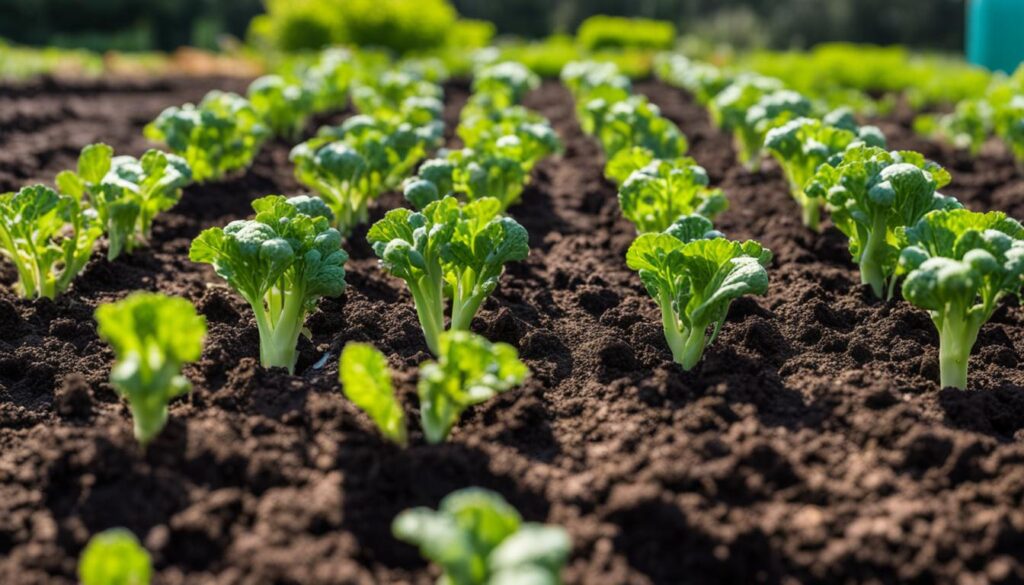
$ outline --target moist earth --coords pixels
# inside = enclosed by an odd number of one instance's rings
[[[100,250],[65,297],[27,302],[10,293],[15,271],[3,264],[0,291],[0,582],[14,585],[73,584],[77,557],[91,534],[120,525],[139,535],[156,563],[155,584],[432,584],[439,573],[389,532],[399,510],[437,502],[459,487],[481,486],[501,492],[528,520],[564,525],[574,541],[565,582],[590,585],[702,583],[1024,583],[1024,371],[1024,310],[1007,300],[983,329],[971,359],[970,390],[938,388],[937,335],[926,314],[902,301],[878,302],[860,283],[841,234],[830,226],[820,235],[805,230],[776,164],[751,173],[736,162],[729,137],[712,128],[704,109],[683,92],[654,81],[637,84],[687,134],[693,155],[731,200],[716,226],[732,238],[756,238],[775,252],[768,295],[736,300],[718,339],[691,373],[674,365],[661,333],[659,311],[623,258],[635,232],[620,215],[614,187],[602,178],[603,154],[578,127],[570,94],[550,80],[526,98],[526,104],[548,117],[565,142],[565,155],[540,162],[513,216],[530,230],[530,257],[511,266],[472,324],[475,332],[516,346],[533,373],[528,383],[468,412],[445,445],[426,445],[416,422],[416,366],[429,358],[406,287],[380,270],[361,229],[349,239],[348,288],[339,299],[325,299],[308,321],[313,339],[303,340],[296,376],[258,366],[258,340],[250,309],[207,267],[187,260],[189,242],[203,229],[247,216],[251,200],[270,193],[299,194],[284,141],[268,143],[248,172],[187,189],[179,206],[157,218],[151,246],[108,263]],[[13,190],[73,167],[80,147],[101,139],[122,153],[138,155],[149,146],[140,129],[164,107],[197,100],[210,88],[244,91],[245,80],[169,79],[157,81],[58,82],[51,80],[0,86],[0,191]],[[127,408],[106,382],[113,355],[96,334],[93,309],[141,288],[188,297],[210,323],[203,359],[185,369],[195,391],[173,403],[168,427],[144,452],[136,445]],[[945,190],[976,210],[998,209],[1024,218],[1024,181],[1004,148],[992,142],[976,159],[911,134],[911,114],[898,112],[877,120],[895,148],[915,148],[949,168],[955,180]],[[342,397],[337,379],[337,356],[347,341],[370,341],[387,355],[412,424],[410,448],[402,450],[382,440],[367,417]],[[465,83],[446,84],[448,140],[469,90]],[[388,193],[373,208],[374,220],[404,201]],[[345,111],[311,123],[339,123]]]

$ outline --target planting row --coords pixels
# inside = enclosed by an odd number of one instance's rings
[[[859,127],[848,109],[823,111],[802,95],[786,88],[778,80],[749,73],[730,77],[717,69],[680,57],[666,56],[658,66],[662,77],[693,92],[709,109],[718,126],[734,135],[740,160],[754,168],[767,151],[783,169],[806,226],[818,230],[821,210],[827,210],[835,226],[849,238],[851,255],[860,268],[862,280],[879,298],[891,299],[899,282],[904,299],[929,312],[940,337],[940,380],[943,386],[967,388],[969,356],[980,330],[1006,296],[1019,294],[1024,283],[1024,227],[1001,212],[975,213],[937,190],[951,181],[947,171],[915,152],[885,150],[885,138],[876,127]],[[630,95],[630,81],[609,64],[573,63],[561,75],[575,96],[582,128],[599,139],[607,156],[606,176],[618,184],[621,212],[636,225],[639,235],[626,257],[662,310],[665,336],[676,361],[688,370],[697,363],[706,344],[714,340],[732,300],[743,294],[764,294],[771,253],[755,242],[730,242],[712,228],[711,220],[726,205],[719,192],[708,188],[706,173],[685,155],[686,143],[678,129],[641,96]]]
[[[360,112],[339,126],[321,128],[316,137],[296,146],[291,153],[297,179],[317,195],[269,196],[253,201],[254,217],[204,231],[191,244],[190,259],[209,264],[252,308],[259,332],[261,364],[295,370],[297,344],[307,316],[322,297],[339,296],[345,287],[343,236],[368,219],[367,206],[383,192],[401,187],[418,210],[394,209],[370,229],[369,239],[385,270],[406,281],[413,295],[427,344],[437,359],[421,364],[419,386],[421,426],[427,442],[443,442],[465,409],[521,384],[529,373],[511,345],[491,342],[468,331],[473,315],[497,286],[507,262],[524,259],[529,251],[527,230],[503,212],[518,199],[537,160],[562,148],[547,120],[518,103],[540,80],[520,64],[498,63],[479,70],[457,131],[466,148],[440,152],[413,178],[409,176],[424,157],[442,143],[442,88],[412,69],[391,69],[352,88],[352,101]],[[4,216],[0,220],[5,254],[19,264],[19,290],[25,297],[54,296],[65,291],[89,259],[95,243],[105,235],[109,260],[144,243],[154,216],[175,204],[189,180],[206,181],[249,165],[269,129],[291,137],[307,124],[290,107],[305,92],[272,76],[253,82],[249,98],[213,91],[200,104],[167,109],[146,130],[148,137],[163,139],[175,155],[150,150],[141,160],[114,156],[111,148],[100,143],[83,148],[77,171],[60,173],[55,190],[38,184],[3,196]],[[439,562],[453,583],[505,583],[556,579],[570,547],[564,530],[527,524],[497,494],[470,488],[449,496],[438,511],[412,510],[394,519],[395,536],[420,546],[425,556]],[[144,447],[166,426],[169,402],[192,389],[181,368],[201,357],[206,322],[186,299],[141,292],[96,309],[99,336],[113,347],[116,359],[109,381],[130,406],[136,438]],[[343,390],[397,445],[406,445],[406,422],[392,385],[385,356],[368,344],[346,345],[338,368]],[[149,558],[129,532],[114,530],[96,536],[83,555],[79,573],[86,584],[122,579],[149,580]],[[311,70],[315,80],[323,78],[322,68]],[[445,301],[452,303],[446,328]]]

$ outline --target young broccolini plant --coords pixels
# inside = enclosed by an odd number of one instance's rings
[[[528,173],[539,160],[562,150],[561,141],[547,120],[535,113],[517,106],[486,116],[474,116],[464,119],[458,128],[457,132],[465,147],[482,153],[499,154],[516,158]]]
[[[254,312],[260,339],[260,358],[263,367],[283,367],[294,373],[299,335],[303,333],[305,316],[314,309],[320,297],[338,297],[345,288],[345,263],[349,257],[341,247],[341,233],[330,227],[331,212],[320,198],[302,196],[290,198],[274,195],[255,200],[252,205],[256,213],[254,219],[233,221],[224,228],[205,229],[192,243],[189,256],[192,261],[211,264],[219,275],[249,303]]]
[[[945,114],[924,114],[914,119],[914,132],[943,140],[958,149],[968,150],[972,156],[977,156],[986,139],[994,133],[995,116],[992,107],[986,99],[972,99],[958,102],[953,112]]]
[[[405,415],[395,395],[386,357],[371,344],[351,342],[346,344],[340,356],[339,369],[339,379],[342,384],[345,396],[368,415],[387,438],[397,444],[404,447],[407,443]]]
[[[758,168],[760,161],[759,154],[764,143],[744,138],[748,112],[765,96],[782,89],[781,82],[775,79],[756,75],[740,75],[733,82],[718,93],[710,103],[709,108],[713,121],[724,131],[733,133],[736,144],[737,155],[741,163],[752,169]]]
[[[742,122],[733,129],[740,151],[739,156],[740,160],[755,170],[759,165],[767,134],[771,129],[776,128],[796,118],[811,114],[811,103],[799,93],[789,90],[776,90],[762,96],[747,112]]]
[[[618,197],[623,215],[636,225],[638,233],[659,232],[666,230],[680,217],[696,213],[711,219],[728,207],[728,201],[719,189],[709,189],[707,172],[690,157],[670,160],[655,160],[639,170],[632,173],[619,190]]]
[[[361,113],[396,125],[404,121],[408,100],[431,98],[435,101],[443,99],[443,91],[440,86],[405,71],[389,70],[370,82],[356,84],[351,91],[351,96],[354,106]]]
[[[468,407],[484,402],[523,383],[529,373],[528,368],[519,360],[516,348],[504,343],[492,343],[480,336],[464,330],[454,330],[440,334],[438,360],[421,364],[417,390],[420,402],[422,428],[427,441],[434,444],[443,442]]]
[[[339,127],[321,129],[319,136],[296,146],[290,154],[298,181],[316,191],[332,210],[337,226],[343,234],[348,235],[354,227],[367,221],[369,203],[377,198],[384,190],[397,187],[413,168],[441,139],[441,132],[435,124],[416,127],[405,124],[396,126],[365,116],[354,116]]]
[[[76,171],[62,171],[56,178],[56,184],[62,193],[73,197],[83,205],[95,211],[98,221],[108,239],[108,260],[116,259],[123,251],[132,252],[137,245],[144,244],[149,238],[154,218],[159,213],[173,207],[181,198],[181,189],[191,180],[191,172],[184,159],[155,150],[147,151],[141,160],[126,156],[114,157],[112,148],[105,144],[91,144],[82,149]]]
[[[561,582],[560,574],[571,549],[571,542],[565,530],[559,527],[523,522],[519,513],[498,494],[481,488],[466,488],[450,494],[442,500],[437,511],[422,507],[406,510],[396,517],[392,525],[392,530],[396,538],[417,546],[423,556],[437,564],[444,572],[437,585],[556,585]]]
[[[314,95],[302,85],[289,83],[279,75],[266,75],[256,79],[249,86],[247,96],[255,112],[275,135],[294,140],[301,134],[314,108]]]
[[[67,290],[73,280],[86,266],[96,241],[102,232],[92,210],[83,210],[80,203],[73,197],[60,194],[42,184],[22,188],[18,193],[0,194],[0,253],[15,265],[18,277],[15,289],[24,298],[53,298]]]
[[[998,107],[995,114],[995,132],[1008,146],[1016,159],[1019,167],[1024,168],[1024,95],[1014,95],[1009,102]]]
[[[313,97],[313,111],[322,112],[346,107],[349,99],[349,89],[355,76],[356,68],[353,64],[353,54],[348,49],[340,48],[330,48],[322,51],[316,64],[309,68],[303,76],[303,82],[306,89]]]
[[[807,192],[805,187],[819,167],[854,143],[865,143],[871,146],[884,146],[884,141],[873,127],[867,127],[861,136],[848,130],[829,125],[820,119],[798,118],[768,132],[764,146],[778,161],[788,180],[793,198],[799,204],[804,225],[815,231],[820,230],[820,214],[823,201]]]
[[[389,211],[383,218],[372,226],[367,237],[383,268],[392,275],[405,280],[413,297],[417,312],[429,349],[437,356],[441,350],[440,337],[445,328],[444,315],[444,298],[451,299],[451,330],[467,330],[480,305],[496,289],[506,262],[524,260],[529,252],[527,231],[515,220],[500,215],[501,203],[494,198],[483,198],[461,205],[452,195],[441,199],[430,203],[419,213],[402,208]]]
[[[221,178],[230,172],[248,167],[254,158],[263,142],[270,136],[270,132],[248,100],[232,93],[210,91],[198,105],[189,104],[164,110],[144,131],[146,137],[152,140],[165,143],[172,151],[185,159],[192,171],[193,179],[199,182]]]
[[[949,184],[950,176],[944,169],[915,152],[889,152],[881,148],[860,144],[847,149],[836,164],[823,164],[808,184],[806,191],[811,198],[826,202],[834,225],[848,237],[851,255],[860,268],[862,283],[870,285],[875,295],[880,298],[891,298],[897,281],[895,277],[900,251],[898,236],[900,228],[914,225],[927,213],[934,210],[960,208],[960,204],[953,198],[943,196],[935,190]]]
[[[80,557],[78,567],[78,577],[81,585],[149,585],[151,581],[152,565],[149,553],[141,546],[134,534],[124,528],[113,528],[97,534],[90,539]]]
[[[914,225],[902,230],[901,240],[905,246],[900,255],[898,275],[907,275],[902,287],[903,296],[912,304],[928,311],[939,333],[939,361],[941,386],[963,389],[967,387],[969,357],[981,328],[991,317],[1001,299],[1008,295],[1020,295],[1024,279],[1024,229],[1021,224],[1000,212],[978,213],[960,209],[931,211]]]
[[[732,78],[717,67],[706,62],[692,61],[683,55],[672,53],[662,53],[655,58],[655,72],[660,79],[672,85],[683,88],[692,93],[700,104],[707,105],[723,90],[733,82]]]
[[[197,314],[192,304],[185,299],[153,293],[134,293],[122,301],[100,305],[95,314],[99,336],[111,345],[117,359],[111,372],[110,382],[121,396],[128,400],[134,423],[134,435],[141,445],[146,446],[166,425],[169,401],[188,392],[192,386],[181,373],[182,366],[199,359],[207,329],[205,319]]]
[[[460,195],[470,202],[486,197],[498,199],[502,213],[518,202],[529,179],[529,174],[517,155],[519,144],[514,141],[505,141],[489,151],[479,151],[472,149],[464,149],[448,152],[446,158],[429,160],[422,165],[417,177],[407,182],[403,190],[406,199],[418,209],[423,209],[426,205],[447,195]]]
[[[642,147],[652,152],[656,158],[671,159],[684,155],[688,147],[686,139],[675,124],[660,114],[660,109],[642,96],[633,96],[610,106],[604,114],[597,134],[607,157],[612,158],[621,150],[637,146]]]
[[[646,148],[639,146],[621,149],[618,153],[609,158],[605,166],[604,173],[605,177],[620,188],[633,173],[642,169],[657,160],[653,152]]]
[[[768,286],[768,275],[765,269],[772,257],[771,252],[754,241],[738,242],[727,240],[714,230],[710,221],[698,214],[678,219],[666,232],[643,234],[636,239],[627,252],[627,265],[638,272],[648,292],[661,308],[665,336],[674,358],[685,370],[690,370],[699,362],[706,346],[716,338],[732,301],[746,294],[765,294]],[[713,329],[708,337],[708,327]]]
[[[473,94],[466,105],[472,110],[478,108],[490,111],[501,110],[521,103],[526,93],[540,86],[540,78],[524,65],[518,62],[506,61],[484,66],[474,74],[472,85]]]

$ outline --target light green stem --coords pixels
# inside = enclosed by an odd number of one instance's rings
[[[969,317],[965,318],[957,312],[951,312],[936,324],[939,328],[940,341],[939,346],[940,382],[942,387],[951,387],[961,389],[967,389],[968,366],[970,354],[980,330],[980,325],[974,325]]]
[[[439,293],[440,285],[432,287],[428,282],[426,286],[419,284],[409,283],[409,287],[414,299],[414,303],[421,326],[424,332],[426,342],[429,349],[435,356],[440,356],[440,335],[444,330],[444,322],[443,301]]]
[[[684,370],[690,371],[700,360],[703,354],[706,342],[705,327],[693,327],[690,330],[685,342],[682,358],[680,363]]]
[[[887,298],[885,282],[886,276],[882,270],[882,260],[886,238],[886,224],[884,216],[880,215],[874,219],[863,250],[861,254],[859,263],[862,283],[870,285],[875,296],[879,298]]]

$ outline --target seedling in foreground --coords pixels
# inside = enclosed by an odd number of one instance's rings
[[[42,184],[22,188],[19,192],[0,195],[0,253],[16,266],[18,277],[15,289],[24,298],[53,298],[67,290],[74,278],[83,270],[90,258],[95,242],[102,232],[93,213],[82,209],[80,203],[73,197],[60,194]]]
[[[393,275],[406,281],[412,295],[428,347],[434,355],[441,355],[440,335],[445,330],[444,299],[451,299],[451,329],[466,331],[482,302],[496,289],[506,262],[526,259],[529,250],[527,230],[514,220],[500,215],[501,204],[494,198],[484,198],[462,205],[452,196],[428,204],[420,213],[403,208],[388,211],[385,217],[372,226],[367,237],[383,268]]]
[[[771,252],[754,241],[739,242],[729,241],[713,230],[710,220],[694,215],[679,220],[665,232],[643,234],[636,239],[627,252],[627,265],[638,272],[647,290],[661,308],[665,335],[675,361],[686,370],[692,369],[699,361],[707,344],[714,341],[724,321],[732,301],[745,294],[765,294],[768,286],[768,275],[765,268],[772,258]]]
[[[437,511],[421,507],[404,511],[393,521],[392,530],[396,538],[418,546],[422,555],[439,565],[443,573],[438,585],[555,585],[561,582],[560,573],[571,549],[571,542],[565,530],[559,527],[523,522],[520,514],[498,494],[481,488],[467,488],[450,494],[442,500]]]
[[[902,240],[905,245],[900,257],[899,274],[907,274],[902,289],[904,297],[912,304],[928,311],[939,333],[940,382],[943,387],[967,388],[969,356],[982,326],[989,320],[1003,296],[1020,295],[1024,277],[1024,229],[1021,224],[1000,212],[978,213],[961,209],[933,211],[912,226],[902,230]]]
[[[152,293],[136,293],[119,302],[101,305],[95,312],[99,336],[108,342],[115,352],[116,362],[111,372],[110,381],[120,395],[128,400],[134,423],[134,432],[138,441],[145,447],[166,425],[170,400],[189,391],[192,386],[181,373],[182,365],[199,359],[206,330],[205,319],[197,314],[192,304],[185,299]]]
[[[349,257],[341,247],[341,233],[330,227],[331,212],[319,198],[302,196],[291,198],[273,195],[254,200],[255,219],[234,221],[223,228],[208,228],[193,241],[190,251],[191,261],[210,264],[253,308],[260,337],[260,356],[263,367],[284,367],[293,373],[297,357],[297,345],[307,314],[314,309],[320,297],[337,297],[343,292],[345,285],[344,264]]]
[[[891,298],[897,281],[896,274],[900,250],[897,236],[901,228],[914,225],[928,212],[939,209],[951,209],[962,207],[954,198],[941,195],[935,190],[949,184],[950,176],[944,169],[915,152],[888,152],[881,148],[859,145],[846,150],[838,163],[822,165],[807,186],[806,192],[812,197],[826,202],[834,225],[848,237],[850,252],[860,268],[862,283],[870,285],[875,295],[880,298]]]
[[[484,402],[497,395],[523,383],[530,370],[519,360],[516,348],[504,343],[492,343],[480,336],[467,331],[451,331],[440,335],[438,360],[421,364],[418,386],[421,414],[421,422],[427,441],[431,443],[442,443],[467,407]]]
[[[149,554],[139,543],[134,534],[124,528],[113,528],[100,533],[92,537],[81,554],[78,567],[78,576],[82,585],[149,585],[152,573],[152,566]]]
[[[400,404],[396,398],[386,357],[371,344],[350,342],[343,349],[339,364],[339,379],[346,397],[370,416],[379,429],[388,439],[401,446],[405,446],[407,442],[405,417]]]

